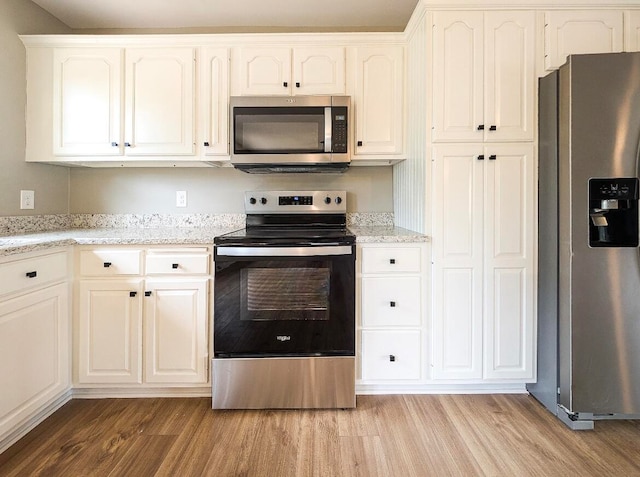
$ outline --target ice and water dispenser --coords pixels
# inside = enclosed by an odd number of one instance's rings
[[[605,179],[595,178],[589,180],[589,242],[591,247],[637,247],[639,242],[638,217],[638,178],[609,178]]]

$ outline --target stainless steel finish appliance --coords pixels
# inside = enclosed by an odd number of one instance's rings
[[[241,96],[230,98],[231,162],[237,169],[252,173],[293,172],[343,172],[350,166],[349,140],[349,132],[350,96],[325,96],[257,97]]]
[[[246,228],[215,238],[215,276],[212,378],[213,409],[286,408],[355,408],[355,238],[346,228],[346,191],[259,191],[245,193]]]
[[[571,55],[566,64],[540,81],[539,120],[539,179],[538,382],[527,386],[529,391],[572,429],[592,429],[595,419],[640,418],[640,266],[638,242],[638,175],[640,144],[640,53]]]

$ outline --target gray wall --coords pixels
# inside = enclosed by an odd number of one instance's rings
[[[28,164],[24,162],[25,151],[26,57],[25,48],[17,35],[22,34],[55,33],[71,33],[68,27],[28,0],[0,0],[0,169],[0,215],[24,215],[68,213],[69,171],[63,167],[35,164]],[[35,210],[23,211],[19,209],[19,193],[20,189],[35,190]]]
[[[344,174],[296,174],[252,175],[229,168],[153,168],[97,169],[79,168],[71,170],[70,213],[243,213],[243,201],[244,191],[273,189],[278,190],[300,189],[304,190],[325,189],[348,190],[348,212],[393,212],[392,187],[392,167],[382,167],[352,167]],[[176,208],[175,203],[175,192],[187,190],[188,208]]]

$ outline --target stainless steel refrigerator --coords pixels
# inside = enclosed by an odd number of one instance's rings
[[[591,429],[597,419],[640,418],[640,250],[638,246],[638,176],[640,145],[640,53],[572,55],[560,69],[539,80],[539,186],[538,381],[527,387],[531,394],[573,429]]]

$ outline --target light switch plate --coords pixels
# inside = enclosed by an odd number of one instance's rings
[[[35,192],[32,190],[20,190],[20,209],[34,209],[35,196]]]

